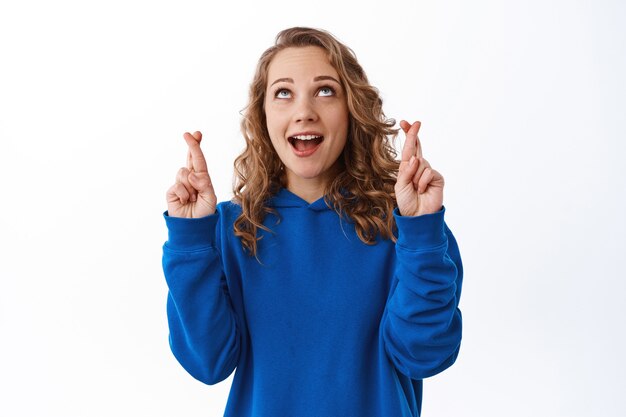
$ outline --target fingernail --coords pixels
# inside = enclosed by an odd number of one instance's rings
[[[410,166],[413,166],[415,164],[416,158],[415,156],[411,156],[409,163]]]
[[[191,201],[194,202],[198,201],[197,200],[197,199],[196,195],[192,195],[191,197]]]

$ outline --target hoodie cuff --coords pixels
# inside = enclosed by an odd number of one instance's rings
[[[446,242],[445,225],[444,221],[445,207],[442,206],[441,210],[434,213],[411,217],[402,216],[396,207],[393,213],[398,229],[398,236],[397,245],[409,250],[418,251],[442,245]]]
[[[219,216],[217,212],[211,215],[199,218],[188,218],[170,217],[167,211],[163,213],[168,231],[168,240],[165,245],[172,250],[190,250],[205,249],[208,247],[215,247],[216,229]]]

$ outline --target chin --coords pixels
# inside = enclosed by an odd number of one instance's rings
[[[290,170],[293,176],[299,179],[308,180],[313,180],[324,176],[325,172],[322,168],[316,167],[304,167],[300,166],[300,167],[296,166],[291,168]]]
[[[295,177],[306,180],[313,180],[321,176],[321,173],[317,171],[309,170],[299,170],[301,171],[294,170],[293,172]]]

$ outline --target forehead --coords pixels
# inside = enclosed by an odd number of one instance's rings
[[[268,69],[268,82],[271,83],[274,79],[286,77],[295,79],[313,77],[320,75],[328,75],[338,77],[338,73],[331,64],[325,50],[316,46],[308,46],[306,47],[290,47],[280,51],[274,57],[270,63]]]

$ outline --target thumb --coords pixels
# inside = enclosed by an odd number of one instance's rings
[[[416,173],[418,168],[417,159],[415,156],[411,156],[410,160],[405,162],[405,161],[401,162],[399,169],[397,180],[397,185],[403,186],[408,184],[412,182],[413,177]]]

